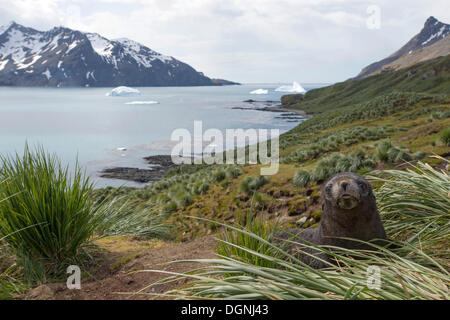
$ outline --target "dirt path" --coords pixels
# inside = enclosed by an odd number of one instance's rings
[[[26,297],[28,299],[35,299],[82,300],[86,299],[93,300],[105,300],[162,299],[169,299],[163,296],[157,296],[173,288],[181,286],[187,282],[185,279],[174,283],[152,286],[144,291],[152,294],[151,295],[145,294],[119,294],[137,292],[147,286],[168,276],[161,273],[147,272],[129,273],[138,270],[162,270],[174,272],[185,272],[196,267],[196,264],[188,263],[165,264],[165,263],[176,260],[206,258],[214,258],[215,240],[213,236],[209,236],[182,243],[169,243],[158,248],[147,249],[146,251],[139,251],[134,258],[122,264],[113,273],[109,272],[105,277],[99,280],[92,280],[82,284],[80,290],[71,290],[67,289],[65,283],[50,284],[36,288],[29,292]],[[112,265],[110,262],[106,269],[110,271]]]

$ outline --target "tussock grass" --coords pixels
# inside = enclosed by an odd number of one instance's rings
[[[251,231],[251,227],[243,228],[228,226],[233,231],[243,233],[239,237],[220,239],[220,246],[234,247],[233,252],[223,252],[217,259],[189,260],[200,263],[201,267],[186,274],[175,274],[161,282],[173,281],[180,278],[194,279],[187,287],[174,290],[167,293],[180,298],[245,299],[334,299],[338,300],[353,299],[450,299],[449,285],[450,281],[448,247],[450,203],[449,195],[450,183],[448,174],[434,169],[428,165],[419,162],[417,168],[406,171],[392,170],[382,172],[382,178],[376,173],[370,178],[383,185],[377,188],[378,203],[385,226],[389,236],[394,239],[395,248],[390,249],[384,248],[368,243],[375,250],[350,250],[333,247],[315,248],[330,255],[336,260],[337,264],[324,269],[316,270],[303,263],[270,240]],[[369,278],[368,267],[377,267],[380,271],[381,287],[377,288]],[[251,237],[271,249],[261,252],[250,245],[248,240],[240,241]],[[249,256],[270,262],[270,266],[261,266],[253,263]],[[246,259],[242,259],[241,252],[245,252]],[[404,239],[412,234],[414,238]]]
[[[49,276],[53,277],[64,273],[69,264],[82,264],[89,256],[87,249],[92,246],[92,241],[101,236],[112,234],[132,234],[152,236],[167,233],[166,226],[162,225],[158,217],[149,216],[144,210],[129,210],[128,203],[107,198],[97,203],[93,198],[93,186],[77,164],[70,172],[68,165],[64,167],[56,156],[46,153],[41,146],[32,151],[26,146],[23,155],[0,157],[1,176],[5,181],[0,187],[0,221],[0,235],[16,256],[18,262],[24,269],[24,276],[32,283],[44,281]]]
[[[7,157],[1,157],[2,176],[8,181],[0,187],[0,196],[7,200],[0,203],[0,236],[10,235],[4,240],[12,247],[20,257],[27,256],[32,260],[49,262],[55,266],[63,264],[78,257],[102,222],[104,218],[104,213],[101,206],[95,206],[90,198],[92,186],[77,165],[71,175],[68,167],[63,167],[59,160],[53,155],[46,154],[41,147],[32,152],[26,145],[23,156]]]
[[[373,157],[379,161],[387,163],[405,162],[415,159],[419,160],[426,155],[422,152],[418,152],[413,155],[409,154],[409,150],[403,149],[393,146],[391,142],[387,141],[383,141],[383,142],[376,144],[376,150]]]
[[[15,263],[14,258],[12,254],[8,249],[4,243],[2,243],[3,239],[0,239],[0,300],[12,299],[16,295],[22,293],[25,286],[20,280],[22,276],[21,272],[21,268]]]
[[[256,255],[254,255],[234,245],[229,245],[238,243],[247,248],[259,253],[267,254],[271,256],[278,256],[277,251],[273,249],[271,245],[267,245],[266,241],[261,241],[257,238],[251,236],[236,229],[224,228],[223,232],[220,236],[221,241],[218,242],[216,250],[218,255],[223,256],[237,257],[241,261],[247,262],[255,266],[268,267],[273,267],[274,265],[271,260],[267,260]],[[277,224],[268,222],[262,217],[255,217],[251,210],[248,214],[237,216],[237,224],[240,228],[269,241],[269,242],[273,240],[278,228]]]
[[[269,182],[269,178],[268,177],[259,175],[260,176],[251,176],[247,177],[240,182],[239,187],[239,191],[249,194],[253,194],[260,188],[265,184]]]
[[[15,262],[12,254],[4,241],[5,237],[0,238],[0,300],[12,299],[15,295],[21,293],[24,287],[20,280],[21,274],[20,269]],[[5,182],[0,181],[0,185]],[[3,201],[0,197],[0,202]]]
[[[440,132],[439,137],[442,143],[447,146],[450,146],[450,128],[445,128]]]
[[[410,243],[429,250],[434,257],[442,259],[450,269],[448,246],[450,238],[450,180],[448,172],[436,170],[428,164],[420,162],[413,168],[409,168],[405,171],[393,170],[378,171],[368,178],[375,183],[382,183],[382,186],[376,189],[376,195],[387,233],[398,239],[406,240]],[[450,162],[438,156],[443,162]]]
[[[294,185],[298,187],[306,187],[311,180],[311,176],[309,172],[305,170],[299,170],[294,174],[293,181]]]

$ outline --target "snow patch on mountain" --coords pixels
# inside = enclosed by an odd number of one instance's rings
[[[163,62],[163,63],[167,63],[173,60],[173,58],[169,56],[163,55],[143,46],[139,43],[133,40],[126,38],[121,38],[113,40],[123,44],[125,49],[126,54],[128,54],[134,58],[138,63],[146,67],[151,67],[151,62],[157,59]]]
[[[0,61],[0,71],[4,69],[6,65],[9,61],[7,58],[6,60]]]
[[[77,46],[79,46],[77,45],[81,42],[77,40],[73,42],[69,45],[67,50],[66,53],[67,54]]]
[[[443,38],[450,33],[450,29],[447,25],[443,25],[439,30],[437,33],[433,34],[425,41],[420,45],[424,46],[425,45],[434,39]]]
[[[86,79],[89,79],[90,77],[95,80],[96,80],[95,76],[94,75],[94,71],[88,71],[86,74]]]
[[[51,77],[52,76],[48,68],[47,68],[45,72],[41,73],[46,76],[46,77],[48,81]]]
[[[115,46],[108,40],[95,33],[88,33],[86,35],[90,41],[91,45],[98,55],[103,56],[111,56],[112,54],[112,50]]]
[[[29,67],[35,63],[35,62],[41,58],[41,55],[35,55],[31,57],[31,60],[27,59],[22,59],[22,61],[26,61],[28,60],[30,62],[24,63],[16,62],[17,68],[17,70],[24,69],[28,68]]]

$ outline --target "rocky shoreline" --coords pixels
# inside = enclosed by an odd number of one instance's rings
[[[275,117],[275,119],[282,119],[288,122],[297,122],[310,118],[307,114],[301,110],[287,108],[278,102],[269,100],[265,101],[258,101],[250,99],[249,100],[242,101],[249,104],[252,106],[242,106],[232,107],[232,109],[245,110],[251,110],[280,113],[280,115]]]
[[[100,173],[100,177],[104,178],[113,179],[117,179],[137,182],[140,183],[147,183],[157,181],[161,179],[166,174],[168,170],[177,166],[177,165],[173,163],[170,155],[157,155],[153,156],[150,156],[143,158],[152,167],[148,169],[143,169],[127,167],[116,167],[103,169]]]

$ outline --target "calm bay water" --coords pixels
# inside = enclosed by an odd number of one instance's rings
[[[98,172],[105,167],[126,166],[148,168],[148,164],[141,158],[148,155],[169,154],[173,143],[169,143],[173,129],[185,128],[193,132],[194,120],[203,120],[203,131],[214,127],[221,130],[241,128],[268,129],[277,128],[283,133],[299,123],[274,118],[280,113],[234,109],[232,107],[249,107],[248,103],[242,102],[247,99],[279,101],[284,93],[273,91],[278,85],[260,84],[253,85],[213,87],[186,87],[138,88],[142,95],[131,97],[109,97],[104,95],[112,88],[22,88],[0,87],[0,154],[4,155],[16,152],[22,153],[26,140],[31,146],[39,144],[49,151],[57,153],[64,163],[73,164],[77,158],[86,171],[96,182],[96,187],[126,185],[136,185],[118,180],[103,179],[98,177]],[[269,95],[253,95],[249,92],[259,88],[269,89]],[[158,101],[160,104],[125,104],[133,101]],[[307,90],[320,85],[304,85]],[[118,151],[119,147],[125,147],[127,151]]]

